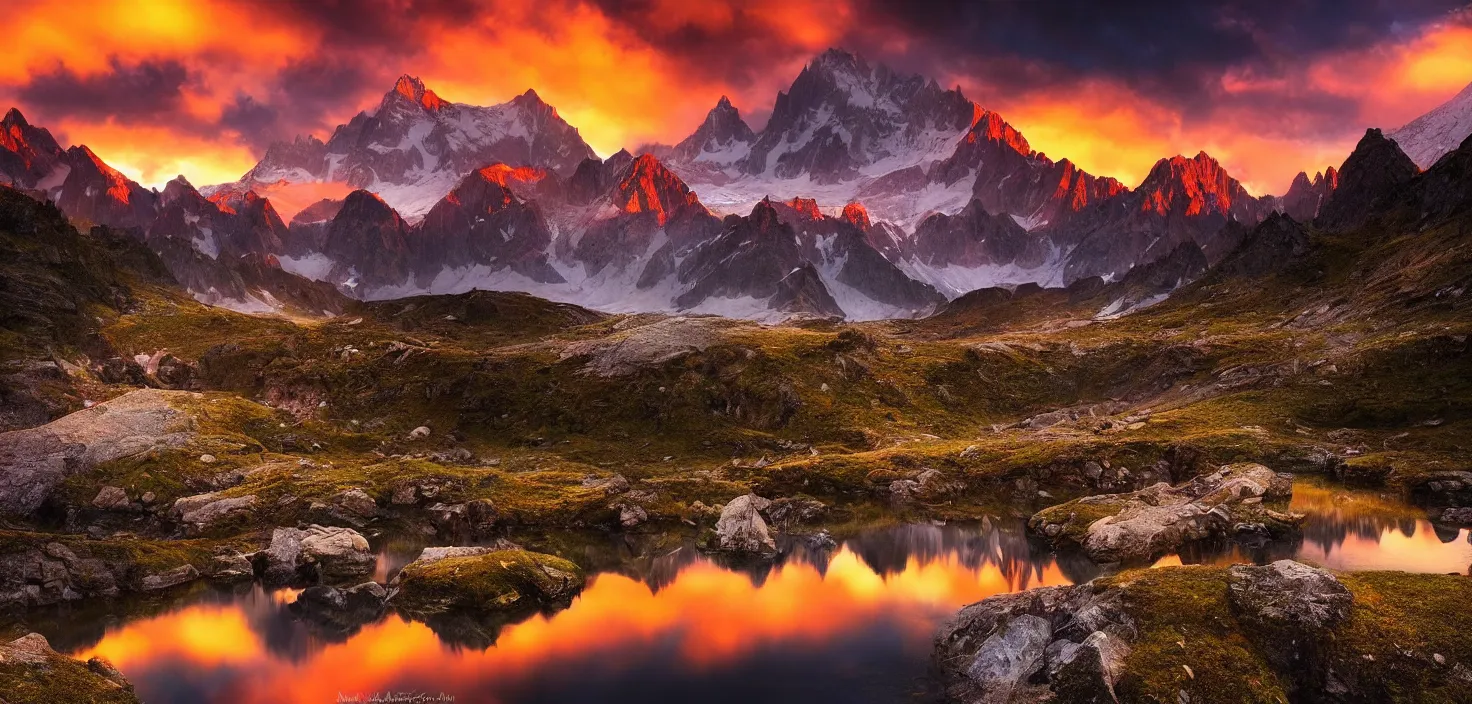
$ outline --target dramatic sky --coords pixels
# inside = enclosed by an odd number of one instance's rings
[[[400,73],[415,74],[447,100],[491,105],[534,87],[603,154],[651,141],[674,142],[687,135],[722,94],[728,94],[756,128],[809,57],[834,45],[907,71],[930,75],[1008,118],[1039,150],[1135,185],[1158,157],[1207,150],[1256,192],[1282,193],[1294,173],[1339,164],[1366,126],[1395,127],[1438,105],[1472,81],[1472,15],[1465,3],[1442,0],[1268,0],[1103,2],[1099,0],[712,0],[123,0],[10,0],[4,17],[5,60],[0,62],[0,106],[14,104],[65,143],[82,143],[145,184],[156,185],[181,172],[198,185],[237,179],[272,141],[308,131],[325,138],[336,124],[375,104]]]

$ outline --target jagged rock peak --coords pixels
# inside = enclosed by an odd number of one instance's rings
[[[391,215],[395,218],[399,218],[397,212],[386,202],[373,192],[363,189],[358,189],[353,191],[344,199],[340,214],[351,213],[362,215],[375,215],[385,217]],[[253,193],[247,190],[247,194]]]
[[[559,115],[555,107],[544,101],[534,89],[530,88],[523,93],[513,98],[510,103],[522,109],[545,115],[550,118],[558,118]]]
[[[743,137],[749,139],[753,133],[740,116],[739,110],[732,104],[727,96],[722,95],[716,106],[709,111],[702,127],[708,127],[712,133],[708,136],[723,141],[732,137]]]
[[[1224,169],[1218,161],[1203,151],[1190,158],[1179,155],[1158,161],[1137,190],[1143,197],[1142,207],[1164,214],[1170,211],[1175,200],[1185,199],[1185,215],[1194,215],[1209,211],[1226,213],[1231,211],[1235,205],[1252,197],[1244,187]]]
[[[396,94],[430,111],[437,111],[449,104],[438,96],[432,91],[426,88],[424,82],[417,77],[404,74],[397,79],[394,88],[389,97]]]
[[[650,154],[644,154],[634,159],[624,172],[622,177],[613,189],[612,197],[616,206],[626,213],[652,212],[656,215],[660,224],[665,224],[675,208],[683,204],[696,201],[688,186],[656,157]]]
[[[755,225],[757,230],[762,231],[781,226],[778,211],[768,196],[757,203],[747,218]]]
[[[979,139],[1008,145],[1021,154],[1028,155],[1033,153],[1029,144],[1023,135],[1003,119],[1000,114],[983,108],[973,103],[974,114],[971,127],[966,134],[965,141],[975,144]]]
[[[167,182],[160,194],[161,204],[166,205],[176,202],[182,198],[189,197],[202,198],[188,180],[182,174]]]
[[[802,218],[806,220],[817,220],[822,219],[823,215],[815,199],[798,197],[795,197],[785,204],[790,207]]]
[[[871,222],[867,208],[862,204],[858,202],[853,202],[846,205],[842,212],[842,218],[861,230],[865,231],[869,230],[871,226]]]
[[[818,54],[810,63],[810,67],[831,71],[836,70],[852,70],[867,73],[870,67],[863,58],[852,52],[836,47],[832,47]]]
[[[11,107],[6,113],[3,119],[0,119],[0,125],[6,128],[17,127],[25,127],[30,125],[17,107]]]
[[[1373,204],[1377,199],[1387,195],[1397,186],[1410,180],[1420,173],[1420,169],[1395,141],[1388,138],[1377,128],[1369,128],[1338,172],[1338,186],[1321,211],[1317,224],[1328,229],[1348,229],[1364,223],[1374,212]]]

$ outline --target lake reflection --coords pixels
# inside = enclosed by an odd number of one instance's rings
[[[780,564],[738,572],[718,565],[688,547],[630,560],[626,573],[598,573],[570,609],[504,627],[492,647],[483,650],[446,644],[427,626],[391,615],[338,643],[291,617],[283,599],[255,588],[244,594],[209,598],[176,611],[109,630],[96,645],[78,648],[78,657],[102,654],[127,673],[146,702],[334,702],[339,694],[403,691],[453,695],[457,701],[738,701],[758,697],[771,701],[896,701],[921,691],[935,625],[965,604],[996,594],[1071,581],[1050,556],[1034,553],[1017,524],[1000,529],[987,526],[909,526],[877,531],[816,554],[798,547]]]
[[[390,615],[349,635],[319,632],[290,614],[291,592],[266,592],[255,586],[228,594],[204,589],[161,615],[140,617],[126,624],[69,617],[37,629],[79,657],[103,654],[131,678],[145,702],[335,703],[340,695],[409,692],[452,695],[457,702],[671,701],[888,702],[922,697],[933,630],[961,606],[995,594],[1091,579],[1101,571],[1083,559],[1059,559],[1027,540],[1018,519],[978,525],[914,525],[875,530],[846,541],[836,550],[813,552],[796,543],[780,564],[734,569],[713,562],[687,544],[661,537],[607,538],[571,551],[596,574],[570,609],[505,626],[489,647],[458,646],[427,626]],[[1256,547],[1198,546],[1161,563],[1256,561],[1293,557],[1339,569],[1404,569],[1435,572],[1465,571],[1472,557],[1467,531],[1435,531],[1418,510],[1374,494],[1301,482],[1291,508],[1309,514],[1302,539]],[[412,552],[390,547],[381,563],[379,577],[386,580]]]

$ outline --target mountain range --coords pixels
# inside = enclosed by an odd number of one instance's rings
[[[754,131],[724,96],[687,138],[672,146],[650,145],[600,160],[572,126],[531,90],[501,105],[482,107],[446,102],[411,75],[400,77],[376,107],[337,127],[326,143],[310,135],[274,144],[240,181],[197,189],[181,176],[157,192],[131,181],[83,146],[64,148],[13,108],[0,124],[0,182],[56,204],[74,222],[127,230],[160,254],[175,277],[203,302],[254,311],[335,312],[350,297],[370,300],[481,289],[516,290],[612,312],[686,311],[765,319],[805,315],[867,319],[921,316],[975,289],[1026,284],[1061,287],[1093,279],[1120,281],[1137,268],[1192,250],[1206,266],[1217,264],[1273,213],[1330,226],[1355,220],[1335,198],[1408,178],[1455,147],[1455,135],[1472,130],[1472,89],[1387,137],[1374,130],[1342,168],[1298,176],[1284,196],[1253,195],[1207,153],[1160,159],[1136,188],[1039,153],[1001,116],[926,78],[899,73],[844,51],[830,50],[814,58],[776,99],[768,124]],[[280,184],[338,183],[354,189],[344,200],[323,200],[284,220],[261,192]]]

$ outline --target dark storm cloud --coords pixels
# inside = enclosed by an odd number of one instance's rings
[[[867,0],[864,11],[876,21],[928,39],[933,49],[906,60],[915,70],[958,59],[985,64],[1014,60],[1042,66],[1044,70],[1023,77],[1031,87],[1039,80],[1070,81],[1085,76],[1110,78],[1144,90],[1167,95],[1196,96],[1204,89],[1203,78],[1245,66],[1261,72],[1279,71],[1329,51],[1360,48],[1415,29],[1468,4],[1463,0],[1231,0],[1224,2],[1153,0],[1119,3],[1078,0],[957,2],[952,0]],[[1011,76],[1001,71],[992,78],[1005,86]]]
[[[325,47],[370,47],[378,51],[407,54],[417,52],[425,41],[433,38],[423,34],[424,26],[456,21],[468,21],[481,14],[494,13],[496,2],[488,0],[248,0],[265,11],[276,13],[294,22],[320,29]]]
[[[223,112],[220,125],[239,133],[241,142],[260,150],[275,141],[292,139],[295,135],[317,131],[323,126],[341,118],[343,112],[362,97],[391,88],[391,69],[375,70],[365,61],[353,60],[342,54],[317,56],[289,63],[272,77],[262,96],[239,95]]]
[[[282,137],[283,130],[277,109],[271,105],[262,103],[250,96],[241,94],[237,96],[234,102],[223,109],[220,120],[220,125],[239,134],[242,142],[259,150]]]
[[[814,56],[814,49],[794,43],[791,34],[772,30],[772,16],[760,14],[743,2],[719,2],[714,4],[729,6],[730,22],[706,24],[689,23],[672,25],[649,20],[662,10],[652,0],[593,0],[593,4],[627,31],[656,46],[687,74],[707,79],[719,79],[739,88],[751,85],[775,67]],[[818,16],[808,17],[792,16],[790,22],[833,22],[833,17]],[[834,3],[835,10],[844,3]]]
[[[50,72],[33,75],[27,82],[14,88],[15,95],[41,117],[63,116],[102,120],[112,118],[124,121],[145,121],[170,118],[179,111],[185,86],[191,76],[185,66],[175,61],[150,61],[126,66],[114,58],[110,62],[110,71],[82,76],[61,65]]]
[[[972,75],[995,91],[1031,91],[1075,83],[1082,78],[1107,78],[1188,110],[1199,109],[1227,70],[1249,71],[1256,76],[1278,76],[1326,52],[1364,47],[1408,33],[1469,4],[1464,0],[1229,0],[1221,3],[1190,0],[1140,0],[1128,3],[1081,0],[855,0],[849,30],[836,44],[904,70],[935,76]],[[672,28],[647,21],[657,9],[651,0],[595,0],[608,16],[680,60],[693,72],[724,77],[739,85],[804,50],[783,42],[737,2],[732,7],[732,21],[714,28],[687,24]],[[1300,108],[1342,109],[1344,101],[1305,94],[1294,102]]]

